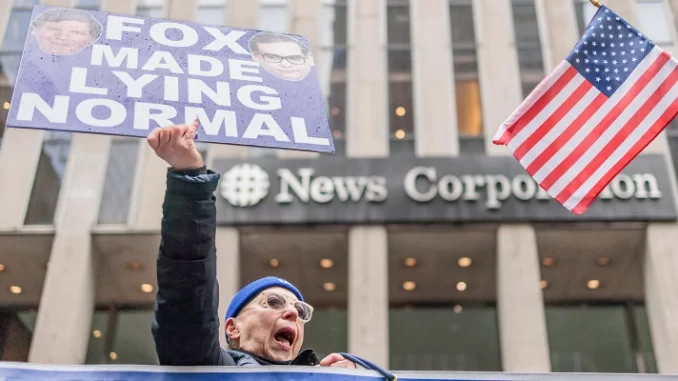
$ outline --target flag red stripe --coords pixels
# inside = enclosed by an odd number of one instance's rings
[[[514,154],[517,159],[521,160],[525,154],[549,132],[551,131],[556,124],[560,122],[563,117],[581,100],[591,88],[592,84],[587,81],[583,81],[558,109],[553,112],[520,146],[515,149]]]
[[[678,67],[671,72],[671,73],[625,124],[592,160],[587,164],[583,170],[579,172],[575,178],[557,195],[556,200],[562,203],[566,202],[577,189],[591,176],[597,171],[600,167],[626,139],[643,121],[652,110],[661,100],[665,95],[678,81]]]
[[[578,73],[574,67],[570,66],[554,84],[535,102],[533,106],[520,117],[515,123],[508,127],[500,139],[504,144],[508,144],[508,143],[514,135],[518,133],[527,125],[553,100],[571,80]]]
[[[655,60],[648,70],[641,75],[628,92],[603,119],[569,155],[560,163],[556,167],[540,184],[545,190],[549,190],[558,179],[562,177],[576,162],[594,143],[597,139],[614,121],[623,111],[637,96],[643,89],[661,69],[670,57],[665,54],[661,54]]]
[[[606,95],[601,93],[597,96],[571,124],[532,161],[526,168],[527,172],[532,175],[536,174],[543,166],[547,162],[565,145],[594,114],[605,102],[608,98]]]
[[[646,148],[678,113],[678,97],[673,102],[658,119],[652,126],[624,156],[600,179],[592,189],[579,203],[572,211],[576,214],[582,214],[587,208],[598,196],[609,182],[641,152]]]

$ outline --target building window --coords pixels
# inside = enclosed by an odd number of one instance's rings
[[[6,86],[0,85],[0,103],[3,105],[0,109],[0,147],[1,149],[1,144],[8,115],[10,106],[10,101],[12,97],[12,93],[13,87],[11,86]]]
[[[675,172],[678,176],[678,121],[674,118],[670,124],[665,129],[669,144],[669,148],[671,153],[674,169]]]
[[[613,224],[604,228],[582,225],[580,229],[568,231],[564,226],[555,225],[535,227],[540,262],[541,286],[545,304],[545,316],[553,372],[587,372],[652,373],[656,371],[648,321],[643,304],[645,298],[643,260],[645,255],[646,231],[642,226],[617,226]]]
[[[109,353],[112,351],[110,347],[107,343],[109,341],[108,337],[109,329],[108,322],[109,318],[109,314],[108,310],[96,310],[93,315],[92,321],[92,325],[90,334],[87,354],[85,364],[107,364],[109,361]]]
[[[345,155],[346,121],[347,106],[346,97],[346,76],[347,53],[346,45],[347,35],[347,5],[345,0],[325,0],[322,5],[319,23],[320,29],[319,46],[313,46],[319,56],[316,60],[316,68],[321,87],[326,103],[336,151],[334,155]]]
[[[656,373],[656,366],[651,348],[647,318],[643,307],[616,305],[586,305],[582,306],[547,306],[545,310],[549,342],[551,349],[551,364],[553,372],[646,373]]]
[[[259,0],[259,27],[268,31],[283,33],[289,33],[289,11],[288,0]]]
[[[76,5],[77,8],[84,9],[95,10],[99,10],[101,0],[77,0]]]
[[[114,307],[107,309],[101,309],[94,312],[90,336],[86,364],[118,364],[141,365],[158,365],[159,361],[157,357],[155,346],[150,327],[153,314],[153,309],[142,308],[118,309]]]
[[[112,139],[105,181],[100,207],[98,222],[100,224],[127,224],[131,199],[135,177],[140,141],[134,138],[113,137]]]
[[[670,25],[672,21],[667,16],[669,13],[668,5],[662,0],[636,0],[635,4],[636,16],[638,25],[636,27],[651,40],[661,47],[665,48],[672,45],[672,35],[670,30],[674,26]]]
[[[70,133],[53,133],[48,130],[39,159],[27,212],[24,222],[27,225],[52,225],[57,205],[61,184],[64,174],[70,147]]]
[[[580,36],[583,35],[586,28],[597,11],[599,9],[592,5],[589,0],[574,0],[575,12],[577,19],[577,23]]]
[[[150,327],[153,316],[153,310],[145,307],[118,309],[114,307],[95,311],[90,331],[88,349],[85,363],[89,365],[104,364],[159,365],[154,341]],[[346,352],[348,347],[347,338],[347,311],[345,307],[328,307],[320,305],[314,310],[312,320],[305,327],[303,348],[313,348],[320,359],[334,352]],[[2,333],[2,315],[0,315],[0,333]],[[28,348],[26,348],[26,361],[27,361]],[[30,346],[30,335],[27,342]]]
[[[0,108],[0,143],[3,136],[12,94],[12,90],[16,77],[29,25],[33,5],[39,4],[39,0],[15,0],[10,14],[5,32],[4,39],[0,48],[0,102],[3,108]]]
[[[493,306],[478,306],[457,304],[437,307],[424,307],[392,308],[389,313],[390,369],[405,370],[501,371],[497,309]]]
[[[667,16],[669,14],[667,6],[663,0],[635,0],[635,19],[634,26],[642,33],[659,46],[665,48],[673,45],[671,32],[672,22]],[[592,5],[589,0],[574,0],[579,30],[582,35],[590,21],[597,11],[597,8]]]
[[[338,307],[329,307],[320,305],[314,310],[312,321],[305,326],[303,348],[313,348],[319,358],[321,359],[332,353],[341,352],[346,352],[348,349],[348,334],[347,330],[348,324],[348,316],[346,306]]]
[[[484,143],[482,109],[478,67],[478,61],[473,16],[473,6],[471,0],[450,0],[450,27],[453,45],[454,70],[456,101],[457,120],[461,154],[484,154]]]
[[[36,310],[22,311],[0,308],[0,361],[7,362],[28,362],[29,354],[37,314]]]
[[[634,335],[632,341],[636,355],[637,366],[640,373],[658,373],[651,336],[649,321],[645,305],[635,304],[630,304],[627,308],[628,320],[629,328]]]
[[[198,23],[206,25],[224,26],[226,22],[226,0],[199,0],[197,11],[195,18]]]
[[[541,44],[536,12],[535,0],[512,0],[512,10],[514,22],[515,34],[521,79],[522,94],[525,99],[545,76]]]
[[[414,152],[414,117],[413,100],[410,29],[410,9],[408,0],[387,0],[387,22],[388,56],[389,126],[390,149],[393,154]]]
[[[424,229],[406,228],[392,228],[388,234],[389,261],[388,268],[389,294],[389,325],[390,369],[401,370],[502,371],[501,360],[498,315],[496,304],[496,234],[494,230],[461,232],[451,228],[430,226]],[[471,241],[472,245],[463,243]]]
[[[34,5],[38,5],[40,4],[40,0],[14,0],[13,3],[14,7],[27,7],[29,8],[33,6]]]
[[[2,66],[2,84],[5,86],[13,86],[18,69],[23,48],[28,31],[32,9],[32,5],[30,1],[25,0],[23,1],[16,1],[9,18],[0,56],[0,63]]]
[[[136,11],[136,15],[140,16],[157,17],[161,18],[165,17],[165,0],[138,0]]]

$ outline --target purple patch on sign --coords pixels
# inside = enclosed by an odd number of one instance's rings
[[[205,142],[334,153],[334,144],[308,39],[294,35],[208,25],[156,18],[44,6],[34,6],[29,30],[17,77],[7,123],[9,127],[140,137],[146,137],[153,128],[188,123],[200,118],[199,140]]]

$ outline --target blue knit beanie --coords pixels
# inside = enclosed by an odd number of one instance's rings
[[[225,321],[229,318],[234,317],[239,313],[241,309],[262,291],[272,287],[280,287],[288,290],[294,294],[300,301],[303,301],[303,296],[297,288],[289,282],[283,279],[276,277],[266,277],[254,281],[242,288],[233,298],[228,308],[225,317]]]

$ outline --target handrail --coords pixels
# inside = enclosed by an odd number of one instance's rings
[[[64,381],[68,380],[99,381],[228,381],[282,381],[303,380],[334,381],[373,381],[383,379],[383,375],[373,370],[309,367],[276,366],[258,367],[177,367],[126,365],[48,365],[24,363],[2,362],[0,366],[0,380],[25,381]],[[623,374],[609,373],[532,373],[486,372],[424,371],[393,371],[399,381],[423,381],[427,380],[472,381],[564,381],[568,380],[585,381],[629,381],[634,380],[657,381],[678,381],[678,375],[644,374],[627,373]]]

